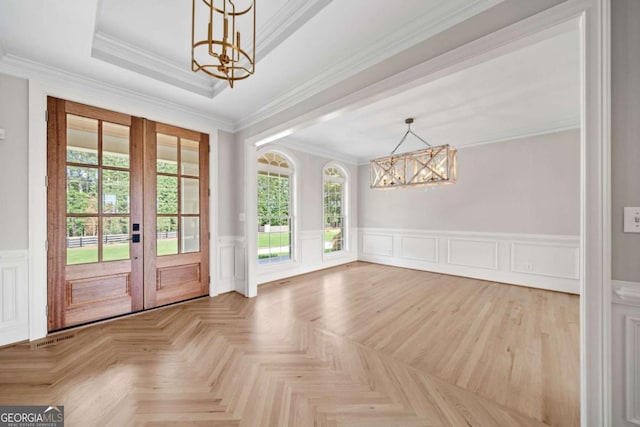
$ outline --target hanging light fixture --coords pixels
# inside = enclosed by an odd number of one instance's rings
[[[255,0],[192,0],[192,71],[196,72],[201,71],[213,77],[226,80],[232,89],[235,81],[245,79],[254,73],[255,65],[255,30],[256,26],[255,5]],[[236,3],[242,6],[237,8]]]
[[[457,150],[449,145],[432,146],[412,131],[411,126],[414,118],[407,118],[404,122],[408,125],[408,129],[400,141],[390,155],[372,160],[370,164],[370,187],[374,189],[384,189],[427,186],[455,183],[457,172]],[[398,154],[394,154],[403,143],[409,134],[415,137],[425,144],[429,148]]]

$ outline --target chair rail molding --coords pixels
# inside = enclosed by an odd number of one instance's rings
[[[613,290],[612,301],[615,303],[640,307],[640,282],[618,281],[614,280],[612,283],[612,292]]]

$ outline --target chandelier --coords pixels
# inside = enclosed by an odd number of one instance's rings
[[[384,189],[428,186],[455,183],[457,172],[457,150],[449,145],[432,146],[411,130],[412,118],[407,118],[404,122],[408,125],[408,129],[400,141],[390,155],[372,160],[370,164],[370,187],[374,189]],[[429,148],[398,154],[394,154],[403,143],[409,134],[415,137],[425,144]]]
[[[256,25],[255,8],[255,0],[192,0],[192,71],[196,72],[201,71],[213,77],[226,80],[232,89],[235,81],[245,79],[254,73],[255,63],[255,29]],[[237,8],[236,3],[242,6]],[[246,44],[248,40],[248,51]]]

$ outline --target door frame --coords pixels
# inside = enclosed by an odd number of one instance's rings
[[[436,79],[503,54],[528,38],[572,20],[579,20],[581,44],[581,158],[580,269],[581,273],[580,322],[580,354],[581,426],[612,426],[611,400],[611,133],[610,18],[611,0],[568,0],[562,3],[447,52],[443,54],[299,116],[279,123],[271,117],[270,122],[278,124],[252,134],[247,129],[243,141],[245,176],[245,227],[247,274],[245,296],[253,297],[258,295],[257,274],[257,232],[253,226],[257,220],[257,178],[256,153],[259,147],[329,118],[398,92]]]
[[[104,86],[94,81],[84,81],[80,84],[75,84],[56,77],[51,77],[48,69],[43,72],[28,72],[28,109],[29,131],[28,141],[29,189],[29,251],[28,281],[29,305],[29,330],[28,339],[33,341],[47,336],[47,309],[47,189],[46,185],[47,165],[47,100],[49,96],[126,114],[201,132],[209,135],[209,186],[211,193],[209,200],[209,229],[211,236],[209,247],[209,262],[211,274],[211,282],[209,286],[209,297],[217,296],[219,267],[218,256],[218,181],[217,177],[218,165],[218,124],[221,130],[229,130],[224,123],[216,122],[207,117],[173,105],[167,105],[166,101],[149,97],[137,96],[130,91]]]

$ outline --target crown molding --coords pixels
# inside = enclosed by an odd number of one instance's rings
[[[236,130],[240,131],[289,108],[310,97],[395,55],[485,10],[502,2],[504,0],[451,0],[446,3],[449,8],[445,11],[432,10],[419,16],[400,30],[379,38],[377,42],[354,55],[350,54],[337,60],[331,65],[320,71],[313,77],[236,123]]]
[[[331,160],[339,161],[351,165],[358,165],[358,158],[338,152],[326,149],[318,145],[314,144],[305,143],[299,140],[293,138],[287,137],[265,145],[266,146],[282,146],[291,149]]]
[[[579,116],[576,118],[569,118],[551,123],[544,127],[540,127],[522,128],[508,133],[510,134],[497,135],[488,139],[467,143],[463,145],[457,145],[453,142],[449,141],[438,142],[438,145],[448,144],[460,150],[490,144],[511,141],[516,141],[521,139],[535,137],[571,130],[576,130],[581,128]],[[357,166],[368,165],[371,159],[357,157]]]
[[[94,79],[72,72],[11,54],[5,53],[0,59],[0,72],[48,83],[66,86],[75,86],[84,90],[88,89],[103,93],[120,96],[153,105],[192,116],[218,129],[230,132],[234,131],[232,122],[226,119],[213,117],[211,113],[204,111],[187,107],[181,104],[163,98],[152,96]]]
[[[210,77],[195,73],[188,67],[171,61],[145,49],[120,39],[104,30],[99,30],[99,11],[96,31],[94,35],[91,56],[95,58],[117,66],[172,85],[212,99],[230,88],[226,83]],[[257,30],[256,39],[256,50],[263,58],[331,2],[331,0],[288,0],[263,26]]]
[[[580,129],[581,125],[579,116],[574,118],[569,118],[549,123],[543,127],[537,127],[521,128],[508,133],[510,134],[496,135],[487,139],[463,145],[459,147],[461,149],[496,143],[533,137],[566,131]]]
[[[216,85],[212,79],[193,72],[190,68],[168,60],[144,49],[126,42],[110,34],[100,31],[96,31],[93,40],[91,53],[92,57],[120,67],[192,92],[213,99]]]

